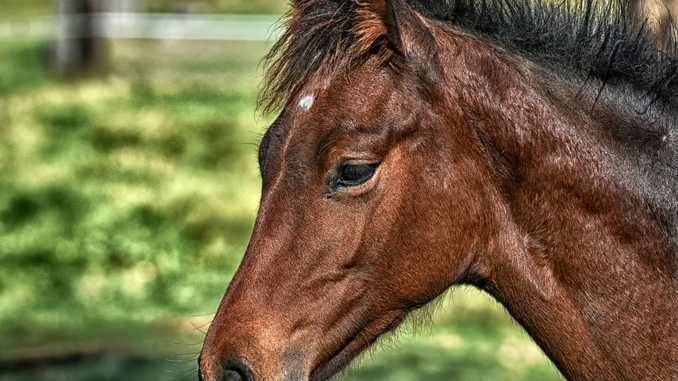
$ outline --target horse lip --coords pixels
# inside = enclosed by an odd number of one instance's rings
[[[379,317],[371,320],[360,328],[352,335],[325,361],[317,365],[311,372],[310,381],[324,381],[329,379],[337,373],[365,348],[370,346],[384,333],[398,326],[404,319],[407,313],[399,310],[387,314],[387,316],[395,315],[389,318]],[[356,347],[355,343],[364,336],[363,334],[375,325],[384,327],[375,335],[368,337],[368,344],[363,347]],[[387,323],[383,325],[378,324],[384,321]]]

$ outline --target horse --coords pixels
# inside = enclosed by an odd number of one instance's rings
[[[260,99],[261,111],[279,113],[260,143],[258,158],[262,181],[260,206],[248,247],[207,332],[198,360],[201,381],[322,381],[338,375],[359,354],[455,284],[474,286],[492,295],[529,334],[568,380],[678,380],[678,59],[656,46],[649,30],[634,20],[627,2],[507,0],[293,0],[283,35],[266,58],[267,73]]]

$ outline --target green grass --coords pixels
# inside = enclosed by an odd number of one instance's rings
[[[256,208],[259,187],[255,160],[255,145],[266,121],[253,122],[258,60],[266,45],[247,46],[253,56],[241,59],[226,52],[245,48],[224,43],[197,67],[193,66],[210,46],[185,46],[178,50],[140,43],[116,47],[116,71],[106,78],[64,84],[48,78],[37,61],[26,58],[27,44],[3,45],[1,55],[16,58],[11,70],[19,72],[15,77],[30,79],[5,86],[6,95],[1,100],[0,169],[4,175],[0,181],[0,318],[0,332],[9,335],[26,330],[16,325],[61,329],[65,325],[79,326],[81,317],[60,316],[61,308],[83,311],[83,319],[124,319],[132,321],[149,321],[170,313],[211,312],[243,252]],[[140,62],[131,59],[138,56],[148,57]]]
[[[142,11],[159,12],[183,12],[188,11],[210,13],[262,14],[278,14],[285,11],[288,3],[284,0],[193,0],[189,1],[181,0],[144,0]],[[3,0],[0,10],[0,21],[5,20],[28,19],[33,17],[54,14],[57,9],[57,2],[53,0]]]
[[[48,15],[54,12],[57,8],[57,2],[48,0],[4,0],[0,9],[0,21],[22,19],[29,19],[37,16],[39,17]]]
[[[39,380],[146,380],[194,380],[194,362],[204,330],[245,249],[257,207],[260,185],[256,165],[256,143],[269,120],[256,116],[254,107],[260,76],[257,63],[269,46],[262,44],[222,43],[165,43],[131,42],[113,44],[113,71],[105,77],[62,82],[49,75],[42,66],[44,42],[2,42],[0,50],[0,270],[0,359],[40,351],[60,351],[91,346],[115,349],[116,354],[89,362],[26,373],[0,374],[0,381]],[[454,292],[451,303],[437,309],[430,327],[417,336],[407,329],[363,358],[361,367],[346,373],[346,380],[561,380],[557,373],[531,341],[494,302],[474,291]]]

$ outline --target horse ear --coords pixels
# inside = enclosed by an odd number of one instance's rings
[[[385,0],[385,20],[386,36],[391,48],[414,69],[419,77],[429,80],[433,84],[441,83],[443,73],[442,66],[439,59],[437,43],[431,30],[424,18],[413,9],[403,0]]]

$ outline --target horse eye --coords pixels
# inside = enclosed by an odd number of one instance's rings
[[[336,184],[338,186],[348,187],[361,185],[372,178],[379,164],[343,164],[339,169]]]

